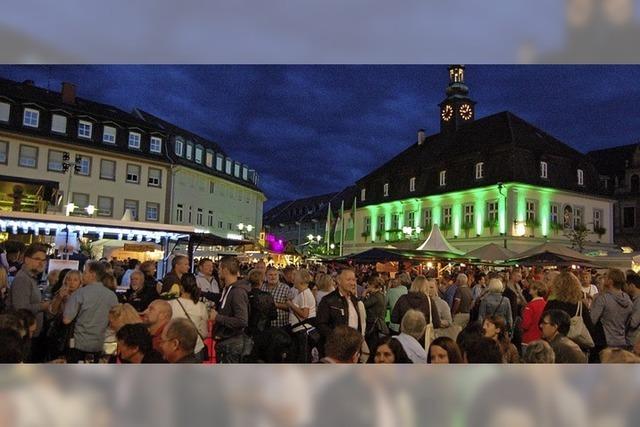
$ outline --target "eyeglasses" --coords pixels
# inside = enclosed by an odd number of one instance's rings
[[[47,258],[41,258],[31,257],[27,257],[35,261],[40,262],[46,262],[47,260]]]

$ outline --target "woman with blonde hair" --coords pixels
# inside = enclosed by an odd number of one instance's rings
[[[105,355],[115,355],[117,348],[116,334],[121,327],[128,324],[135,324],[142,323],[142,319],[136,310],[132,305],[127,303],[123,304],[117,304],[110,309],[108,316],[109,324],[105,337],[105,341],[103,347]]]
[[[434,301],[428,297],[428,279],[421,275],[416,277],[412,283],[409,292],[399,298],[394,307],[391,314],[391,322],[400,324],[405,314],[411,309],[418,310],[424,314],[427,324],[433,323],[434,328],[440,328],[441,325],[439,313]]]
[[[65,305],[70,296],[82,286],[82,273],[77,270],[62,270],[59,277],[58,282],[60,285],[53,298],[49,307],[49,313],[52,317],[46,334],[47,360],[53,360],[63,355],[67,349],[69,341],[73,332],[73,327],[69,325],[64,325],[62,315],[64,311]]]
[[[316,303],[318,306],[323,297],[335,290],[335,282],[332,276],[328,274],[318,274],[316,281],[316,288],[317,290],[315,295]]]
[[[595,329],[591,319],[590,312],[586,304],[583,303],[584,293],[583,295],[581,284],[578,278],[570,272],[564,272],[559,273],[555,276],[551,286],[551,295],[545,306],[544,312],[555,309],[566,312],[571,318],[577,315],[579,308],[581,309],[582,317],[584,323],[591,336],[594,337]]]

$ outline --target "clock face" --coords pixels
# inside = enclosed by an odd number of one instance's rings
[[[453,116],[454,111],[451,105],[447,105],[442,109],[441,116],[444,121],[449,121]]]
[[[471,119],[472,115],[472,107],[468,104],[463,104],[460,108],[460,113],[461,117],[465,120],[467,120]]]

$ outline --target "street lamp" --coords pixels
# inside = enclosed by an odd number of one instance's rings
[[[91,216],[95,213],[96,209],[95,206],[91,205],[87,205],[89,206],[85,207],[85,210],[89,216]]]
[[[76,206],[75,206],[73,202],[71,202],[67,204],[65,210],[66,208],[66,216],[68,216],[74,211]]]

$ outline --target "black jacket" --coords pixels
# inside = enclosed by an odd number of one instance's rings
[[[328,337],[335,327],[341,325],[348,325],[348,317],[349,309],[346,297],[342,297],[337,289],[323,297],[317,309],[316,318],[316,326],[324,340]],[[361,331],[360,313],[358,309],[358,302],[355,296],[351,295],[351,300],[356,310],[358,317],[358,330]]]
[[[400,297],[393,308],[391,315],[391,322],[398,324],[400,324],[404,316],[409,309],[414,309],[420,311],[424,314],[427,324],[430,324],[429,311],[429,300],[426,295],[420,292],[408,292],[408,293]],[[431,312],[433,316],[433,328],[440,328],[441,324],[440,321],[440,317],[433,299],[431,299]]]
[[[266,328],[270,326],[272,320],[277,319],[277,310],[272,295],[254,287],[249,293],[250,313],[249,319],[248,334],[253,337],[255,334],[263,332]]]
[[[230,285],[229,294],[225,296],[227,289],[223,290],[217,317],[216,322],[215,336],[217,340],[223,340],[240,335],[242,334],[249,324],[250,307],[249,302],[249,293],[251,289],[249,283],[245,280],[239,280]]]

